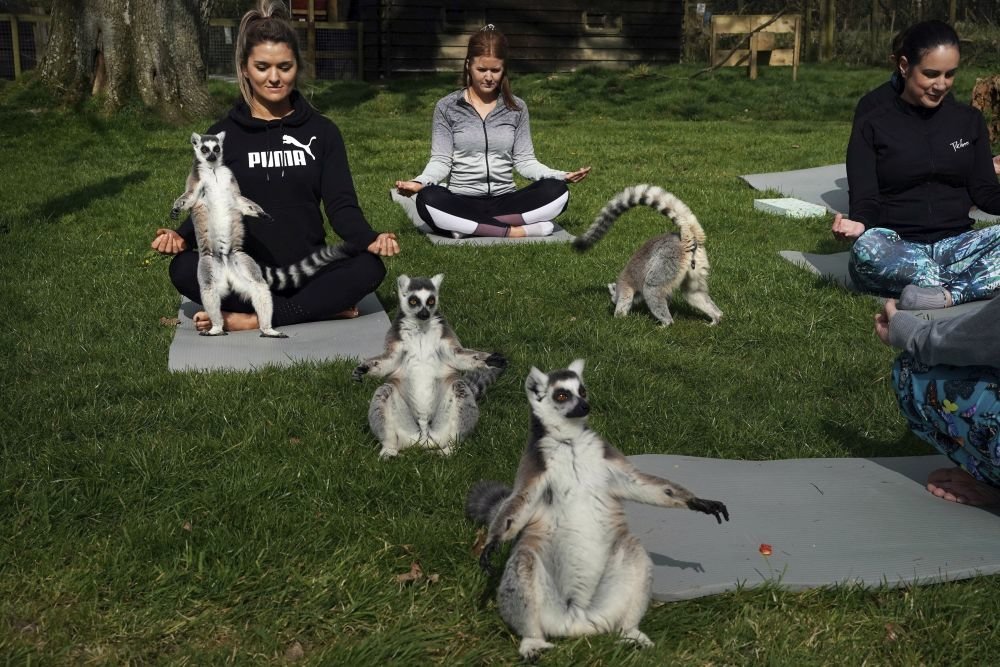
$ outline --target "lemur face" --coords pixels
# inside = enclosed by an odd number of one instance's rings
[[[413,317],[425,321],[429,319],[437,312],[439,287],[443,279],[443,274],[438,274],[431,278],[411,278],[404,274],[397,279],[397,288],[401,312],[408,317]]]
[[[533,367],[526,380],[525,387],[533,412],[545,422],[554,419],[583,420],[589,413],[589,404],[587,400],[587,392],[582,380],[583,360],[575,360],[567,370],[559,370],[546,374]]]
[[[217,162],[221,162],[223,141],[225,136],[224,130],[216,135],[200,135],[194,132],[191,136],[191,142],[194,148],[195,156],[198,161],[206,162],[213,164]]]

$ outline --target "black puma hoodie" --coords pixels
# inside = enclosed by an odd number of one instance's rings
[[[261,264],[279,266],[295,263],[324,243],[325,232],[320,206],[322,202],[333,230],[357,252],[363,251],[377,236],[366,220],[358,204],[342,136],[334,123],[314,110],[297,90],[292,92],[293,113],[281,119],[266,121],[252,117],[246,103],[241,100],[231,109],[227,117],[214,124],[206,133],[215,135],[224,130],[223,161],[232,171],[243,195],[260,205],[273,219],[268,221],[245,216],[246,235],[244,249]],[[189,218],[177,230],[193,249],[197,246],[193,226]]]

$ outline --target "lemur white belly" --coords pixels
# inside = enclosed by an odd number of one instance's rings
[[[205,174],[202,181],[203,189],[201,199],[208,212],[207,228],[211,252],[215,257],[225,257],[229,255],[232,249],[232,243],[234,219],[234,212],[238,208],[233,196],[232,174],[228,169],[218,168],[212,173]]]
[[[412,331],[403,332],[407,353],[395,375],[404,379],[401,387],[405,400],[422,431],[426,429],[431,419],[437,411],[440,392],[436,386],[451,372],[451,367],[443,363],[440,357],[441,348],[439,327],[433,327],[426,332]]]
[[[541,554],[563,600],[572,600],[576,606],[587,606],[605,573],[607,558],[617,536],[616,525],[621,515],[614,509],[620,502],[608,493],[607,467],[603,460],[603,446],[597,438],[591,437],[584,447],[578,443],[571,447],[560,443],[549,445],[546,460],[546,477],[552,492],[552,504],[546,518],[546,532],[549,539]]]

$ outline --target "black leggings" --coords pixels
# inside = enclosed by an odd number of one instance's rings
[[[551,221],[566,209],[569,193],[565,182],[553,179],[541,179],[520,190],[496,196],[471,196],[456,194],[441,186],[427,185],[418,192],[416,203],[420,218],[438,232],[454,233],[473,236],[507,236],[510,226],[523,226],[528,235],[539,236],[551,233],[553,226]]]
[[[329,320],[341,312],[355,305],[381,283],[386,273],[385,266],[378,256],[366,251],[355,256],[327,265],[298,289],[288,289],[277,292],[272,290],[274,309],[272,325],[277,327],[312,321]],[[170,265],[170,279],[177,290],[184,296],[197,303],[201,302],[200,288],[197,276],[199,253],[194,250],[187,250],[175,256]],[[230,294],[222,301],[222,309],[230,312],[253,313],[252,305],[237,294]]]

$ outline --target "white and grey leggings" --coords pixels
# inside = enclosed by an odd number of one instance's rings
[[[487,236],[500,237],[507,236],[511,226],[522,226],[528,236],[544,236],[550,234],[554,227],[552,220],[564,211],[568,203],[569,194],[566,182],[548,178],[539,180],[520,190],[496,196],[471,196],[456,194],[441,186],[429,185],[419,191],[416,201],[417,209],[422,220],[436,231],[444,233],[455,233],[466,236]]]

